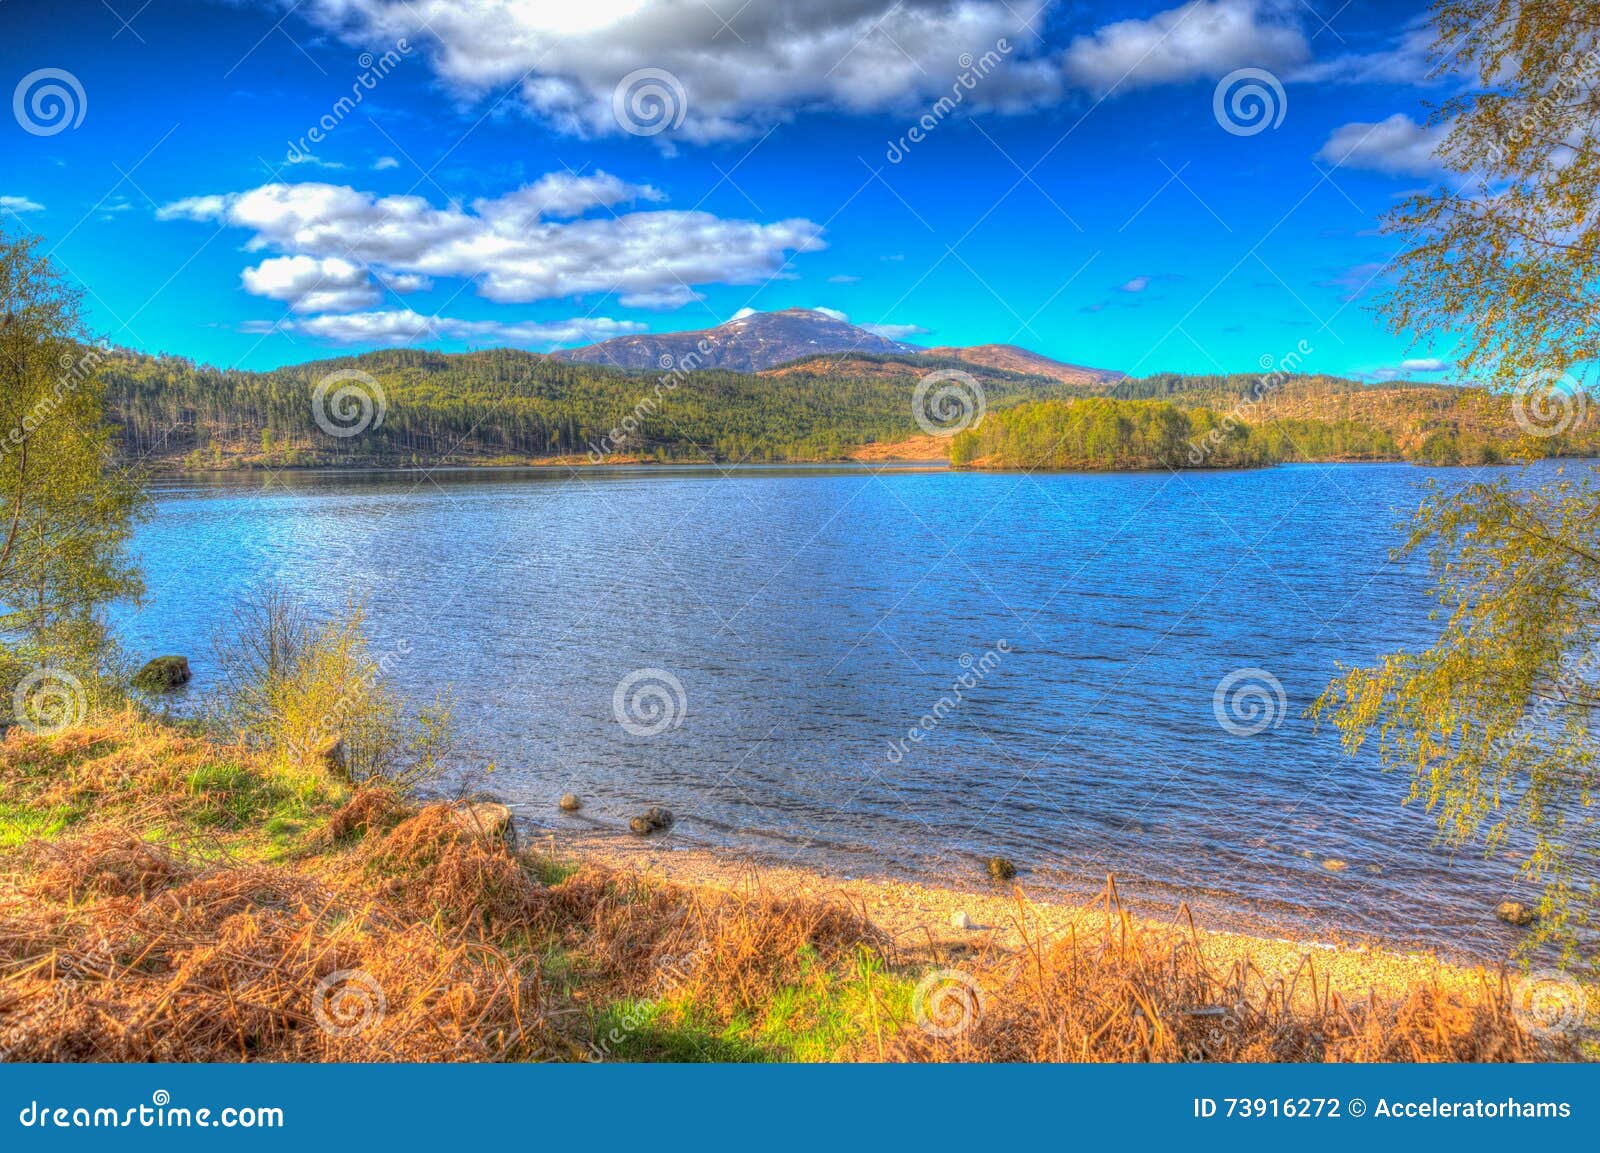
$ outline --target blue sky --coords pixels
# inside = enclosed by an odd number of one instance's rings
[[[1375,230],[1398,196],[1437,181],[1426,107],[1449,93],[1428,71],[1422,4],[1327,0],[1212,0],[1040,5],[1033,0],[586,0],[585,4],[427,0],[217,0],[2,0],[0,70],[14,97],[0,158],[0,221],[38,234],[87,293],[92,326],[121,344],[252,370],[371,347],[516,345],[540,351],[628,332],[705,328],[746,308],[825,307],[923,345],[1013,342],[1065,360],[1124,371],[1256,371],[1304,344],[1303,371],[1448,377],[1449,346],[1413,346],[1370,309],[1400,242]],[[1266,123],[1250,116],[1250,88],[1266,97]]]

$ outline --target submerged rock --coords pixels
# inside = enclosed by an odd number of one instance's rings
[[[643,813],[630,819],[629,826],[630,830],[637,835],[646,836],[656,831],[669,828],[674,823],[674,817],[670,810],[659,806],[652,806]]]
[[[464,801],[453,806],[450,811],[453,822],[466,832],[505,844],[508,849],[516,849],[518,838],[514,817],[508,806],[498,801]]]
[[[1017,873],[1017,869],[1014,863],[1007,858],[996,856],[988,859],[986,866],[989,875],[996,880],[1009,880],[1015,877]]]
[[[1329,858],[1322,861],[1322,867],[1327,870],[1333,872],[1339,872],[1345,870],[1348,866],[1347,862],[1336,858]]]
[[[179,655],[168,655],[154,658],[146,663],[132,678],[133,688],[151,692],[167,692],[187,684],[191,679],[191,671],[186,657]]]
[[[580,810],[582,806],[581,800],[576,794],[570,793],[566,793],[560,799],[558,803],[559,808],[563,811],[570,812],[576,812]]]
[[[1522,902],[1509,900],[1500,903],[1495,910],[1495,914],[1498,919],[1508,924],[1525,927],[1533,924],[1537,920],[1537,915],[1533,908]]]

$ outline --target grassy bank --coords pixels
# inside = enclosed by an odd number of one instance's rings
[[[1030,930],[1026,899],[1017,892],[1019,945],[977,947],[891,935],[846,897],[797,896],[760,884],[680,884],[635,870],[510,847],[459,806],[415,804],[379,788],[355,790],[312,769],[286,765],[128,714],[47,737],[13,729],[0,755],[0,1050],[11,1060],[1516,1060],[1555,1053],[1519,1026],[1506,980],[1486,974],[1471,982],[1419,981],[1390,995],[1334,986],[1311,959],[1291,974],[1241,955],[1220,963],[1193,926],[1156,927],[1136,921],[1109,893],[1101,910],[1064,931]]]

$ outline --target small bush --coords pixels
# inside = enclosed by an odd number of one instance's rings
[[[365,608],[352,602],[342,614],[319,624],[283,590],[270,586],[247,595],[235,609],[232,628],[219,634],[214,645],[224,681],[215,714],[228,731],[290,763],[301,763],[336,739],[343,743],[343,772],[353,784],[382,780],[403,789],[416,787],[438,776],[451,747],[449,702],[441,697],[433,706],[412,712],[387,680],[392,670],[410,649],[404,642],[393,651],[374,658],[365,637]]]

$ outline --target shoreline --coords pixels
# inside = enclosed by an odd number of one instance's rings
[[[949,958],[995,952],[1016,953],[1090,927],[1099,932],[1107,922],[1104,895],[1078,901],[1053,895],[1033,894],[1021,885],[967,886],[925,883],[883,875],[862,877],[836,875],[822,867],[781,864],[743,852],[690,843],[673,836],[643,838],[607,830],[558,828],[534,824],[525,835],[525,847],[561,858],[591,862],[688,888],[842,901],[858,909],[905,953]],[[1158,935],[1194,935],[1204,958],[1217,969],[1250,966],[1268,980],[1280,979],[1287,985],[1312,976],[1350,998],[1397,997],[1421,983],[1466,993],[1498,978],[1492,963],[1450,960],[1427,948],[1410,949],[1383,941],[1333,942],[1286,935],[1278,937],[1210,926],[1197,916],[1184,919],[1146,915],[1137,901],[1121,900],[1139,929]],[[971,927],[957,927],[963,913]]]

